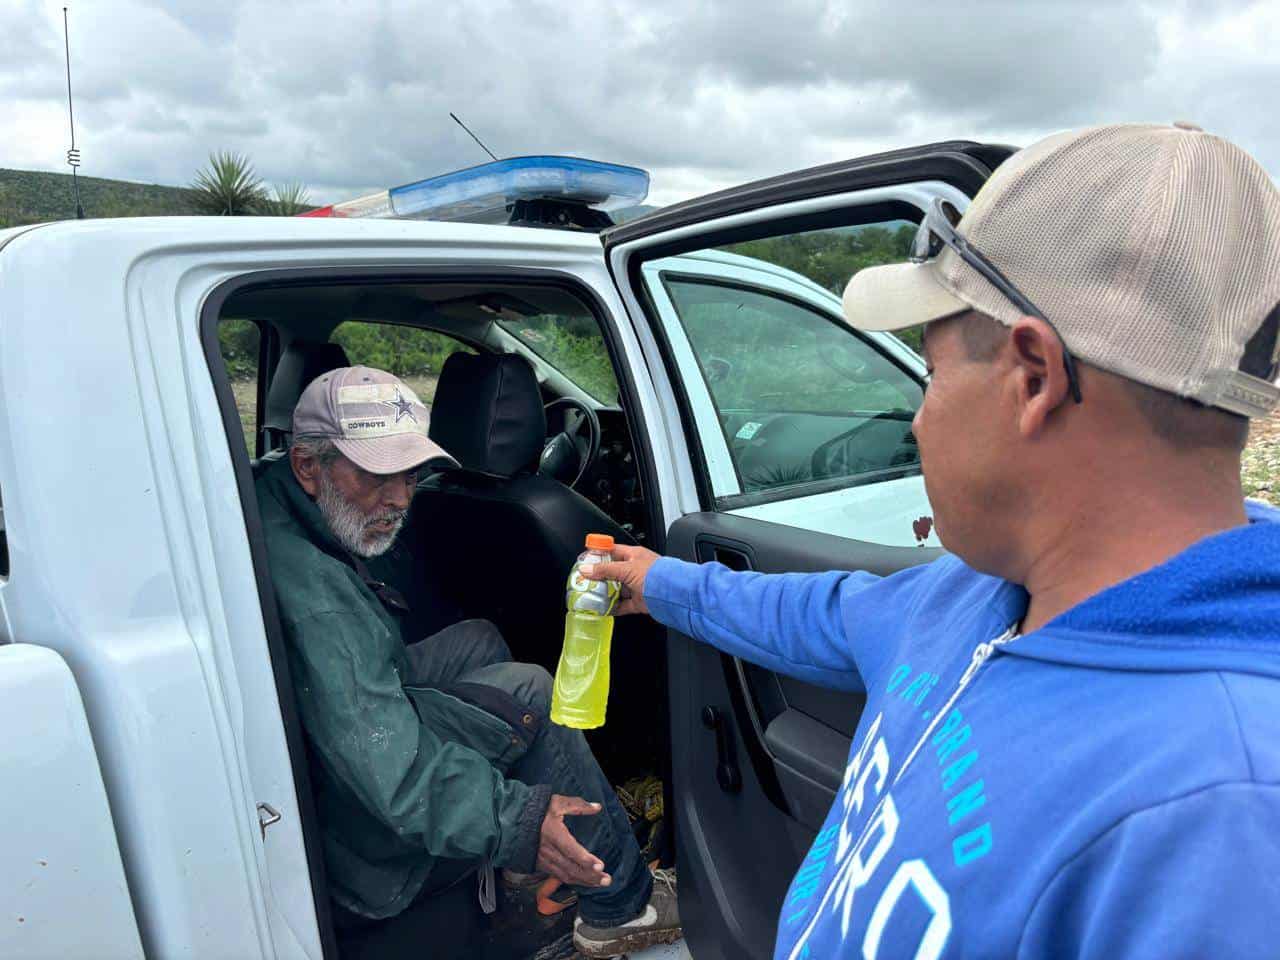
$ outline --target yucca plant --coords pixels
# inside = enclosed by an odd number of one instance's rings
[[[300,181],[295,180],[281,185],[277,185],[273,187],[271,198],[266,202],[264,212],[276,216],[294,216],[305,212],[311,208],[309,192],[306,186]]]
[[[244,155],[225,151],[210,154],[208,166],[198,172],[191,186],[194,202],[200,212],[210,215],[245,216],[259,213],[268,200],[261,179],[257,176],[250,161]]]
[[[745,486],[751,491],[768,489],[807,481],[813,479],[810,468],[803,464],[767,464],[757,469],[746,478]]]

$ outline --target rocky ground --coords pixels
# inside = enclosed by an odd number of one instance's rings
[[[1249,442],[1244,453],[1242,469],[1242,482],[1246,496],[1280,505],[1280,410],[1267,419],[1254,422]]]

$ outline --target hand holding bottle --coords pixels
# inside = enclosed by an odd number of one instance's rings
[[[555,676],[550,716],[554,723],[578,729],[591,729],[604,725],[609,685],[609,658],[613,625],[613,611],[619,596],[619,586],[615,583],[586,575],[589,570],[608,563],[615,545],[611,536],[592,534],[586,537],[587,550],[579,556],[569,575],[565,597],[567,610],[563,650]]]
[[[644,585],[649,570],[661,555],[642,547],[619,545],[612,547],[611,560],[580,567],[581,575],[586,579],[618,582],[621,590],[621,600],[613,612],[615,616],[647,613],[648,609],[644,599]]]

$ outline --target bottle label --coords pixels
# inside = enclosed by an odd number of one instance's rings
[[[568,580],[566,594],[566,606],[568,611],[588,613],[603,616],[611,614],[616,606],[620,591],[619,583],[612,581],[594,581],[581,576],[580,567],[608,561],[609,556],[591,551],[581,555],[571,571]]]

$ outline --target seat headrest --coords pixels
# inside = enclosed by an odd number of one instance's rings
[[[293,340],[283,350],[268,390],[262,424],[266,428],[291,433],[294,408],[306,386],[319,376],[330,371],[351,365],[344,348],[337,343]]]
[[[453,353],[443,366],[431,410],[429,435],[466,469],[507,478],[535,470],[546,439],[546,419],[534,369],[525,358],[515,355]]]

